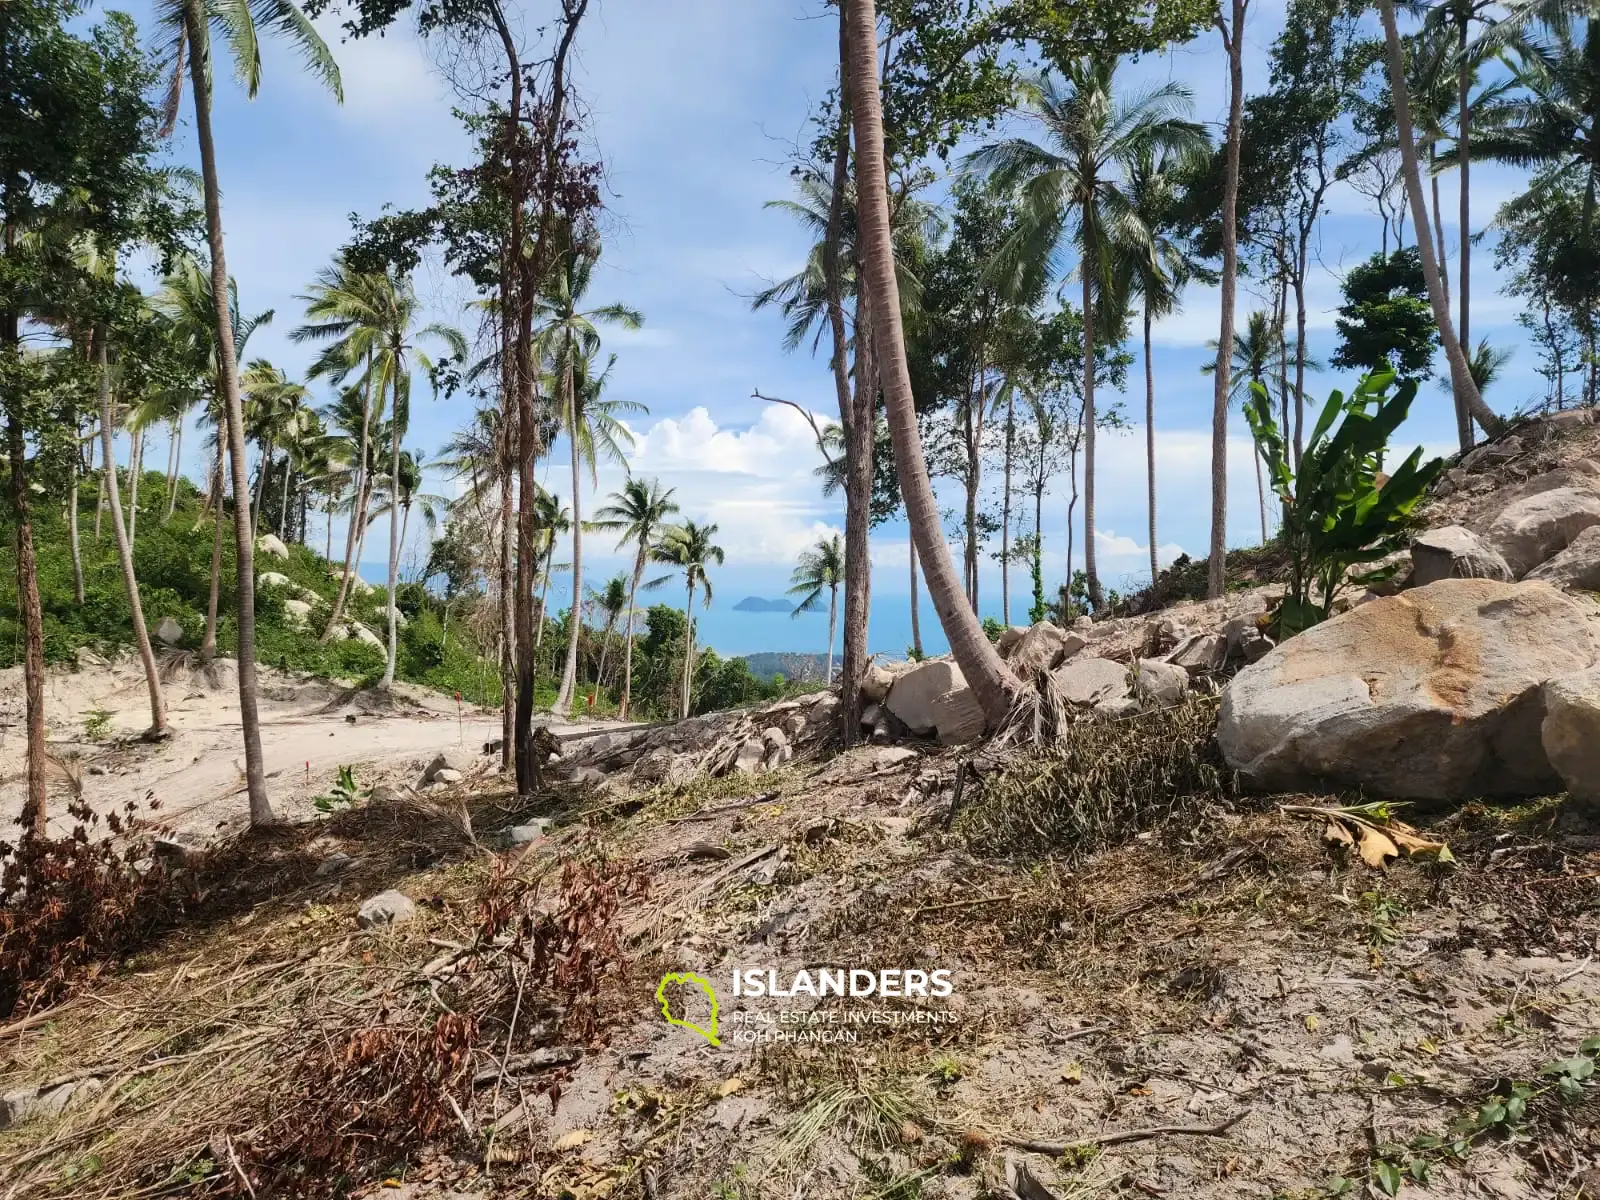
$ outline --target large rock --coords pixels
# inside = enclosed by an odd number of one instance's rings
[[[1077,632],[1068,632],[1047,621],[1042,621],[1026,629],[1002,657],[1007,659],[1013,672],[1021,679],[1030,680],[1038,672],[1052,670],[1064,660],[1075,654],[1087,644],[1087,639]]]
[[[169,646],[179,645],[183,640],[185,635],[183,627],[176,619],[169,615],[162,618],[156,627],[155,634],[158,640]]]
[[[1190,675],[1199,675],[1219,671],[1226,665],[1229,652],[1229,640],[1226,633],[1201,633],[1187,637],[1167,658],[1168,663],[1184,668]]]
[[[1454,525],[1429,530],[1416,538],[1411,547],[1411,583],[1415,588],[1450,578],[1482,578],[1509,582],[1514,578],[1510,566],[1499,552],[1486,545],[1478,536],[1462,526]]]
[[[1188,671],[1181,666],[1155,659],[1135,660],[1133,667],[1133,694],[1148,707],[1171,707],[1182,702],[1188,691],[1190,678]]]
[[[862,707],[872,704],[879,704],[886,698],[896,678],[895,674],[881,664],[874,663],[869,665],[863,673],[859,689]]]
[[[1544,687],[1544,716],[1541,728],[1542,745],[1552,765],[1572,795],[1591,804],[1600,804],[1600,666],[1580,673],[1551,680]]]
[[[1365,604],[1288,640],[1236,676],[1224,695],[1217,736],[1225,758],[1255,787],[1284,790],[1329,784],[1361,787],[1374,796],[1445,800],[1540,794],[1560,785],[1540,738],[1545,680],[1586,670],[1600,659],[1600,612],[1593,604],[1564,594],[1547,584],[1451,579]]]
[[[953,661],[940,659],[924,662],[897,677],[885,701],[885,708],[913,733],[921,736],[934,735],[944,744],[954,744],[971,740],[981,735],[985,727],[984,713],[958,666]]]
[[[284,602],[284,607],[288,622],[292,626],[299,629],[309,628],[313,607],[311,603],[298,599],[289,599]]]
[[[740,774],[751,774],[758,773],[766,769],[765,760],[767,749],[762,739],[753,737],[747,739],[741,744],[731,767],[732,772]]]
[[[1124,665],[1105,658],[1076,658],[1053,672],[1053,678],[1064,699],[1073,704],[1084,706],[1097,706],[1107,702],[1125,699],[1130,693],[1130,673]]]
[[[1600,592],[1600,525],[1594,525],[1579,534],[1567,548],[1528,573],[1525,578],[1529,580],[1544,580],[1561,587]]]
[[[1531,496],[1507,506],[1494,520],[1485,534],[1484,541],[1503,556],[1513,573],[1519,578],[1568,547],[1583,530],[1600,523],[1600,496],[1573,488],[1558,488]]]
[[[994,643],[997,652],[1003,660],[1008,660],[1019,642],[1028,631],[1029,627],[1012,625],[1003,630]]]
[[[287,547],[281,539],[275,535],[268,533],[259,537],[256,542],[256,551],[281,560],[286,560],[289,556]]]
[[[349,627],[349,635],[362,642],[382,652],[387,653],[386,642],[363,624],[352,622]]]
[[[268,588],[291,588],[293,584],[289,577],[279,572],[268,571],[257,574],[257,582],[259,587]]]

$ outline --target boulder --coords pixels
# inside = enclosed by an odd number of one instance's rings
[[[289,556],[287,547],[281,539],[275,535],[269,533],[259,537],[256,542],[256,551],[281,560],[286,560]]]
[[[365,929],[381,928],[407,922],[416,916],[416,908],[412,900],[399,891],[392,889],[373,896],[361,904],[357,914],[358,925]]]
[[[1582,407],[1551,412],[1543,416],[1541,422],[1548,431],[1557,432],[1575,431],[1593,423],[1593,410]]]
[[[1450,579],[1360,606],[1280,644],[1259,662],[1241,670],[1225,691],[1217,738],[1227,762],[1254,787],[1285,790],[1328,785],[1360,787],[1375,796],[1457,801],[1477,796],[1536,796],[1560,784],[1540,738],[1545,680],[1586,670],[1600,658],[1600,610],[1541,582],[1518,584],[1479,579]]]
[[[1086,614],[1074,619],[1071,627],[1076,630],[1083,631],[1092,629],[1094,625],[1093,618]]]
[[[570,784],[580,787],[597,787],[606,783],[607,776],[600,770],[591,766],[581,766],[572,770],[566,777]]]
[[[429,784],[439,777],[442,772],[452,771],[459,780],[460,773],[468,764],[465,754],[452,754],[448,752],[442,752],[437,754],[430,760],[419,781],[419,785]]]
[[[873,703],[865,706],[861,711],[860,720],[863,727],[871,728],[878,724],[883,715],[882,705],[878,703]]]
[[[294,586],[288,576],[278,572],[268,571],[257,574],[258,587],[287,589]]]
[[[885,701],[885,708],[914,734],[921,736],[934,735],[944,744],[954,744],[971,740],[981,735],[986,725],[983,711],[959,668],[953,661],[941,659],[924,662],[898,676]]]
[[[895,674],[882,665],[874,663],[868,666],[863,674],[859,692],[862,707],[880,703],[886,698],[895,680]]]
[[[159,641],[170,646],[176,646],[182,642],[185,635],[183,627],[176,619],[169,615],[162,618],[155,629],[155,635]]]
[[[385,641],[364,625],[353,621],[348,627],[350,636],[382,652],[387,653],[387,646]]]
[[[1192,631],[1182,623],[1170,617],[1151,620],[1145,627],[1143,657],[1153,657],[1170,652],[1191,636]]]
[[[796,711],[786,714],[781,723],[780,727],[791,742],[800,738],[806,729],[807,725],[807,718],[804,712]]]
[[[460,782],[463,776],[461,772],[452,768],[443,768],[434,775],[432,782],[447,784],[454,784]]]
[[[1130,674],[1128,668],[1119,663],[1103,658],[1084,657],[1071,660],[1053,672],[1053,678],[1064,699],[1075,705],[1094,706],[1108,701],[1125,699],[1130,693]]]
[[[1411,584],[1416,588],[1450,578],[1482,578],[1504,581],[1513,580],[1512,569],[1500,553],[1486,545],[1478,536],[1462,526],[1454,525],[1429,530],[1414,539],[1411,549]]]
[[[906,747],[888,746],[869,746],[853,748],[842,752],[817,773],[815,778],[818,783],[858,779],[865,775],[891,769],[918,757],[916,752]]]
[[[1600,495],[1572,488],[1558,488],[1530,496],[1506,507],[1491,523],[1483,540],[1501,554],[1515,576],[1519,578],[1568,547],[1583,530],[1600,523]]]
[[[997,652],[1003,660],[1008,660],[1018,644],[1028,631],[1029,627],[1012,625],[1006,628],[995,641],[995,647]]]
[[[1551,764],[1573,796],[1591,805],[1600,804],[1600,666],[1586,671],[1548,681],[1544,686],[1544,714],[1541,730],[1542,744]]]
[[[766,770],[773,770],[789,762],[793,757],[793,749],[788,738],[780,728],[770,727],[762,731],[761,737],[765,750],[762,762]]]
[[[11,1090],[0,1096],[0,1131],[36,1118],[58,1118],[72,1103],[84,1100],[100,1092],[104,1085],[102,1079],[91,1077],[45,1085],[35,1084]]]
[[[1543,580],[1560,587],[1600,592],[1600,524],[1580,532],[1569,546],[1528,573],[1525,578],[1529,580]]]
[[[1484,444],[1470,451],[1462,457],[1460,465],[1469,471],[1476,470],[1482,467],[1505,462],[1520,455],[1524,449],[1523,441],[1519,435],[1510,435],[1493,442]]]
[[[313,606],[308,602],[298,599],[289,599],[284,602],[284,607],[288,622],[292,626],[299,629],[305,629],[309,627],[313,610]]]
[[[549,818],[533,818],[523,824],[514,826],[509,831],[509,840],[512,845],[525,845],[550,835],[554,827],[554,821]]]
[[[1223,635],[1227,642],[1227,655],[1230,660],[1242,659],[1246,662],[1256,662],[1274,646],[1273,640],[1264,632],[1260,615],[1244,615],[1230,619],[1224,627]]]
[[[652,751],[639,761],[634,768],[634,778],[642,783],[676,787],[682,786],[690,781],[695,773],[694,761],[690,756],[678,754],[666,748],[660,748]]]
[[[742,774],[755,774],[765,769],[766,745],[760,738],[749,738],[742,743],[730,768],[732,772]]]
[[[1021,679],[1030,680],[1039,672],[1052,670],[1064,660],[1078,653],[1087,643],[1087,638],[1076,632],[1068,632],[1047,621],[1041,621],[1024,631],[1012,650],[1009,660],[1012,671]]]
[[[1185,669],[1191,676],[1220,670],[1228,663],[1229,641],[1226,633],[1204,633],[1190,636],[1167,656],[1167,662]]]
[[[1181,703],[1187,694],[1189,686],[1189,673],[1183,667],[1156,659],[1135,660],[1132,673],[1133,693],[1146,707],[1170,707]]]

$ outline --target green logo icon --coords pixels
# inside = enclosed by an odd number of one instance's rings
[[[713,1046],[721,1046],[717,1035],[719,1004],[711,984],[701,976],[691,973],[668,973],[662,977],[654,996],[660,1005],[663,1016],[670,1024],[690,1029],[701,1035]],[[696,987],[704,993],[710,1005],[709,1030],[688,1020],[675,1017],[670,1012],[667,988],[673,984]]]

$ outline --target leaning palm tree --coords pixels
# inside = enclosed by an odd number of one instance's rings
[[[618,303],[585,310],[584,303],[600,253],[597,245],[579,242],[568,246],[535,305],[540,328],[534,349],[546,360],[561,403],[563,426],[569,441],[572,478],[572,575],[573,615],[570,625],[566,659],[554,709],[565,713],[571,705],[576,678],[580,631],[579,604],[582,594],[582,551],[581,462],[586,458],[593,473],[597,444],[620,462],[619,438],[631,442],[631,435],[613,415],[600,422],[596,411],[610,368],[596,374],[592,366],[600,350],[599,323],[635,330],[644,323],[640,312]],[[643,406],[629,402],[625,409],[612,402],[611,415],[621,411],[644,411]]]
[[[1062,245],[1070,241],[1076,252],[1082,295],[1084,350],[1085,468],[1084,503],[1086,573],[1091,604],[1097,609],[1104,605],[1095,552],[1095,315],[1116,290],[1115,269],[1119,257],[1139,250],[1155,259],[1153,236],[1134,205],[1127,183],[1147,154],[1186,156],[1201,152],[1209,145],[1203,127],[1187,119],[1193,100],[1187,87],[1171,82],[1119,101],[1114,90],[1115,56],[1095,56],[1066,63],[1061,80],[1048,73],[1024,81],[1019,92],[1023,111],[1044,125],[1044,144],[1018,137],[991,143],[968,157],[970,166],[987,171],[1001,190],[1018,193],[1020,226],[1003,248],[994,266],[1019,294],[1030,294],[1040,282],[1060,275]]]
[[[623,688],[618,711],[619,719],[627,719],[631,696],[636,601],[644,570],[659,532],[669,517],[678,512],[678,505],[673,499],[674,489],[663,489],[655,479],[630,478],[610,498],[610,503],[598,510],[590,527],[600,530],[620,532],[618,550],[631,545],[635,548],[634,564],[629,578]]]
[[[596,687],[603,687],[610,643],[618,622],[629,607],[629,591],[627,577],[620,574],[608,580],[601,590],[590,590],[590,598],[604,615],[601,642],[602,648],[596,676]]]
[[[212,32],[220,34],[234,52],[234,71],[252,99],[258,90],[261,70],[260,33],[265,29],[284,35],[297,44],[313,72],[342,100],[339,72],[324,41],[293,0],[162,0],[158,10],[167,63],[171,68],[165,106],[166,130],[174,126],[182,96],[184,63],[187,59],[195,109],[195,126],[200,155],[215,321],[218,371],[235,498],[239,690],[251,823],[267,824],[275,820],[266,789],[260,737],[254,640],[254,539],[246,484],[245,435],[237,360],[227,302],[228,283],[212,117]]]
[[[789,595],[801,597],[791,615],[796,617],[805,612],[817,611],[824,590],[829,595],[829,621],[825,685],[831,685],[837,609],[838,589],[844,578],[844,551],[842,539],[835,535],[830,538],[819,539],[815,545],[802,552],[790,580]]]
[[[715,524],[700,524],[692,520],[666,529],[652,551],[653,561],[672,566],[683,572],[686,585],[685,628],[685,655],[680,688],[680,717],[690,716],[695,655],[695,628],[692,613],[697,587],[704,598],[704,607],[709,607],[712,599],[712,586],[706,570],[713,563],[720,565],[726,560],[723,549],[712,541],[719,529]]]

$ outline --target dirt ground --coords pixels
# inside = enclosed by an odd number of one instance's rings
[[[86,1089],[59,1112],[0,1131],[0,1196],[281,1195],[608,1197],[649,1200],[1175,1197],[1305,1198],[1344,1195],[1522,1198],[1600,1196],[1600,1107],[1591,1078],[1563,1102],[1546,1064],[1572,1061],[1600,1028],[1600,825],[1557,802],[1410,819],[1450,845],[1455,864],[1403,858],[1378,871],[1325,840],[1323,824],[1283,813],[1278,796],[1199,804],[1091,856],[995,855],[973,839],[968,818],[990,784],[971,781],[950,821],[960,753],[927,748],[899,761],[876,746],[766,774],[631,791],[619,778],[598,792],[553,791],[535,806],[558,825],[533,845],[494,852],[494,831],[527,818],[500,781],[481,777],[421,806],[349,813],[253,850],[248,893],[169,933],[51,1009],[16,1014],[0,1032],[0,1094],[44,1083]],[[734,997],[733,971],[949,971],[953,995],[915,999]],[[387,887],[416,901],[417,918],[388,929],[359,929],[358,904]],[[716,990],[718,1045],[664,1015],[709,1026],[705,996],[662,976],[694,972]]]
[[[172,737],[154,745],[138,740],[149,725],[148,693],[138,660],[126,656],[115,663],[92,662],[85,670],[50,669],[46,687],[46,718],[56,792],[81,785],[85,801],[98,812],[120,811],[129,802],[176,832],[202,838],[237,829],[246,818],[243,755],[235,663],[220,658],[210,670],[189,669],[180,659],[167,663],[165,695]],[[270,798],[279,817],[298,821],[313,815],[312,798],[327,791],[340,765],[361,765],[368,785],[381,779],[413,783],[431,758],[442,751],[476,756],[485,742],[500,737],[500,714],[423,688],[396,683],[391,704],[380,706],[351,687],[316,677],[261,667],[258,698],[262,722],[262,748]],[[0,671],[0,828],[9,827],[22,810],[25,749],[21,668]],[[52,805],[51,833],[66,837],[75,823],[59,802]],[[604,726],[561,724],[566,734]]]

